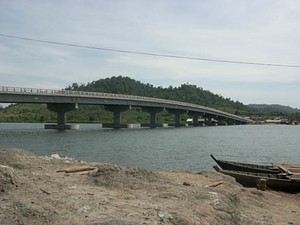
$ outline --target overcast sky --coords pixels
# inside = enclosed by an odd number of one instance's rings
[[[102,0],[53,0],[49,1],[33,0],[0,0],[0,34],[104,48],[172,55],[227,60],[281,64],[300,65],[300,1],[290,0],[180,0]],[[0,37],[0,86],[14,86],[61,89],[75,82],[85,83],[102,78],[121,75],[130,77],[145,83],[166,87],[190,83],[245,104],[254,103],[281,104],[300,108],[300,68],[278,67],[224,63],[182,59],[156,57],[54,45]]]

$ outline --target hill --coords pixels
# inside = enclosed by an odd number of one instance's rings
[[[170,86],[166,88],[160,87],[155,87],[149,83],[145,84],[128,77],[119,76],[117,77],[114,76],[110,78],[101,79],[85,84],[80,84],[74,83],[66,88],[69,90],[81,91],[102,92],[120,94],[124,94],[142,96],[159,98],[179,101],[192,103],[214,108],[239,115],[248,115],[252,109],[245,105],[237,101],[234,101],[228,98],[225,98],[220,95],[215,94],[209,91],[195,85],[187,84],[182,84],[181,86],[177,87]]]
[[[271,105],[265,104],[251,104],[247,105],[251,108],[253,108],[262,111],[274,112],[286,114],[291,114],[300,113],[300,109],[289,107],[291,106],[285,106],[277,104],[269,104]]]

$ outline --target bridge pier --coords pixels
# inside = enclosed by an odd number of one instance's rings
[[[205,125],[208,126],[212,126],[212,117],[206,117],[205,120]]]
[[[205,126],[217,126],[218,125],[218,121],[211,115],[205,115]]]
[[[235,125],[235,121],[231,119],[226,119],[227,125]]]
[[[181,125],[181,115],[187,112],[185,111],[187,110],[180,110],[172,109],[168,109],[169,112],[175,115],[175,122],[174,126],[176,127],[180,127]]]
[[[109,111],[113,112],[113,124],[103,124],[103,127],[110,128],[118,129],[121,128],[126,128],[129,126],[126,124],[121,124],[121,112],[127,111],[127,110],[131,109],[131,106],[127,105],[105,105],[105,109]]]
[[[163,126],[161,124],[157,124],[157,121],[156,114],[165,110],[164,108],[156,107],[142,107],[142,111],[145,112],[151,113],[150,114],[150,124],[142,124],[142,126],[149,126],[151,128],[159,127]]]
[[[53,129],[62,130],[75,129],[79,129],[79,125],[78,124],[74,124],[70,125],[66,124],[66,117],[65,113],[76,109],[78,108],[78,104],[76,103],[48,103],[47,105],[47,109],[49,110],[57,113],[57,124],[45,124],[45,129]]]
[[[231,119],[227,118],[226,121],[228,125],[239,125],[242,123],[234,119]]]
[[[200,117],[204,114],[203,113],[195,112],[192,111],[188,112],[188,115],[193,118],[193,126],[199,126],[199,118],[202,118]]]
[[[227,126],[228,124],[228,122],[226,118],[222,117],[218,117],[218,126]]]

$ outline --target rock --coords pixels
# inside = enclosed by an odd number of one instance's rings
[[[159,211],[158,214],[159,219],[160,217],[160,221],[165,222],[173,218],[172,215],[165,211],[163,212],[164,211]]]
[[[51,157],[53,159],[61,159],[61,158],[58,153],[54,153],[56,154],[52,154]]]
[[[186,186],[191,186],[191,184],[187,182],[183,182],[183,185]]]

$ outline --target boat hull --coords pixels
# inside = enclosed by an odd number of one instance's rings
[[[275,174],[257,173],[238,171],[223,170],[223,169],[213,167],[217,170],[217,171],[235,178],[237,182],[241,184],[246,187],[257,187],[257,184],[258,180],[265,179],[267,188],[274,190],[288,192],[292,193],[296,193],[300,192],[300,181],[287,178],[284,176],[277,175]]]
[[[216,159],[212,154],[211,156],[216,163],[224,170],[241,171],[259,173],[264,173],[277,174],[281,172],[282,172],[278,167],[270,165],[271,166],[265,165],[261,165],[242,163],[230,161],[220,160]]]

